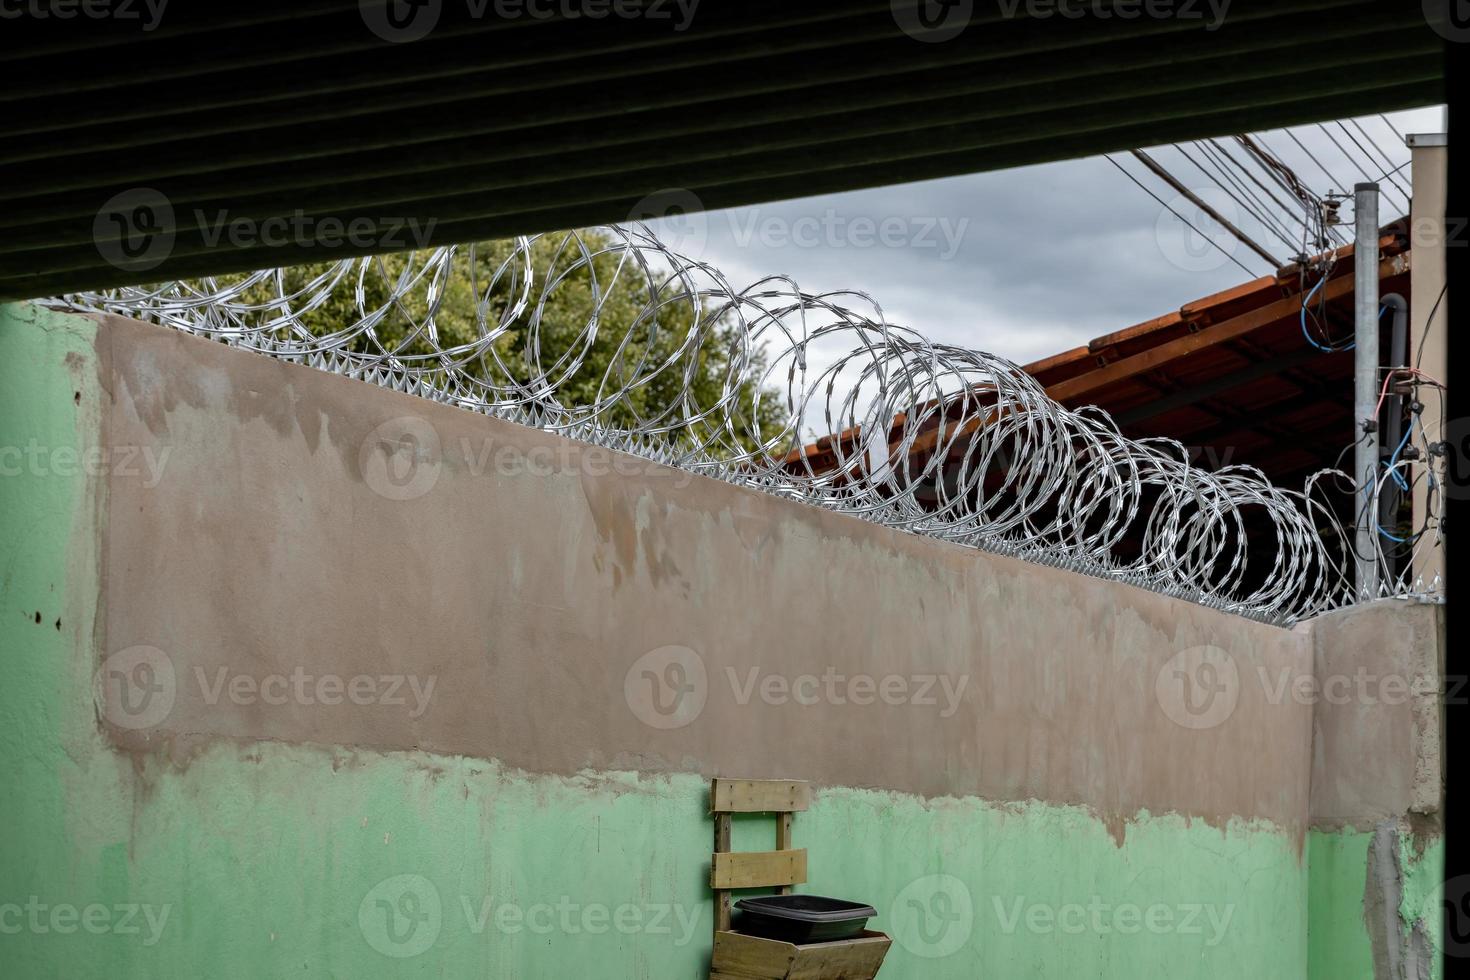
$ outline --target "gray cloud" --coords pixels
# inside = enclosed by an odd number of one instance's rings
[[[714,212],[705,215],[688,252],[721,268],[738,288],[770,274],[788,274],[809,292],[848,289],[871,293],[891,321],[916,328],[936,340],[985,349],[1023,363],[1084,343],[1090,338],[1140,322],[1268,271],[1267,263],[1225,235],[1218,238],[1251,275],[1198,240],[1104,158],[1094,158]],[[1346,189],[1362,178],[1319,129],[1303,126],[1292,131],[1341,183],[1331,180],[1281,132],[1264,134],[1273,149],[1318,193]],[[1438,131],[1443,124],[1439,109],[1424,109],[1389,116],[1400,133]],[[1154,155],[1191,188],[1224,196],[1167,146]],[[1381,118],[1360,120],[1396,165],[1408,159],[1407,149]],[[1114,156],[1167,201],[1176,196],[1124,153]],[[1227,215],[1264,243],[1267,235],[1250,213]],[[1390,195],[1382,208],[1386,220],[1403,209]],[[667,220],[651,223],[662,234],[680,226]],[[1290,258],[1284,244],[1271,242],[1276,256]]]

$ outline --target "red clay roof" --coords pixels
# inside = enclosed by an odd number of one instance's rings
[[[1197,463],[1211,468],[1239,462],[1259,467],[1278,484],[1297,485],[1310,471],[1332,465],[1343,447],[1351,441],[1352,353],[1318,351],[1302,334],[1300,314],[1304,292],[1298,265],[1183,305],[1178,309],[1025,366],[1055,400],[1071,408],[1094,404],[1108,411],[1126,435],[1172,437],[1193,449]],[[1330,254],[1336,262],[1317,299],[1325,297],[1328,321],[1342,337],[1352,330],[1353,250],[1350,246]],[[1409,254],[1404,237],[1389,234],[1380,240],[1380,292],[1409,295]],[[820,471],[836,462],[830,447],[839,438],[855,445],[858,433],[851,431],[823,438],[786,458],[792,468],[809,465]],[[891,445],[902,437],[902,416],[889,433]],[[919,439],[910,451],[923,454],[933,448]]]

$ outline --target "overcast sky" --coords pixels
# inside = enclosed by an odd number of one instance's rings
[[[1267,271],[1267,263],[1215,228],[1207,227],[1251,273],[1204,243],[1104,158],[1092,158],[708,213],[699,220],[673,219],[651,223],[671,244],[722,269],[737,288],[770,274],[789,274],[808,292],[857,288],[873,295],[892,322],[911,326],[936,340],[989,350],[1023,364],[1163,313]],[[1313,191],[1346,190],[1363,177],[1319,128],[1299,127],[1291,131],[1338,181],[1331,181],[1290,138],[1275,130],[1262,135]],[[1170,147],[1154,155],[1188,185],[1266,244],[1266,233]],[[1125,153],[1113,156],[1192,222],[1209,222]],[[1408,159],[1408,150],[1381,117],[1366,117],[1359,121],[1396,166]],[[1391,114],[1388,120],[1402,133],[1440,131],[1444,121],[1439,108]],[[1385,222],[1405,210],[1391,191],[1381,208]],[[1332,126],[1336,139],[1351,148],[1344,130]],[[1279,242],[1267,250],[1289,257]],[[1407,184],[1407,166],[1396,175]]]

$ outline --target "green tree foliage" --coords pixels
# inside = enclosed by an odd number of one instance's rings
[[[360,331],[347,346],[360,353],[391,352],[420,367],[437,367],[433,352],[475,345],[488,332],[507,326],[490,348],[456,357],[457,369],[501,390],[513,381],[569,407],[603,405],[597,419],[604,426],[627,428],[652,422],[668,427],[674,441],[702,444],[719,456],[751,448],[782,435],[788,416],[783,392],[756,389],[767,363],[762,351],[744,351],[740,325],[704,306],[700,334],[691,340],[695,307],[663,270],[641,268],[604,236],[582,231],[577,234],[592,260],[568,236],[545,236],[532,243],[529,290],[526,285],[527,262],[510,241],[485,242],[459,251],[451,273],[431,282],[422,276],[374,327],[374,337]],[[422,273],[422,255],[394,254],[373,259],[365,276],[355,270],[336,285],[326,302],[297,316],[315,336],[326,337],[387,306],[395,284]],[[332,262],[291,267],[283,272],[283,293],[299,290],[334,267]],[[733,370],[737,374],[733,399],[708,422],[689,427],[682,420],[719,405]],[[437,336],[431,339],[424,328],[431,290],[444,296],[433,321]],[[276,292],[275,284],[261,284],[248,299],[264,303]],[[539,305],[539,331],[524,329]],[[609,405],[618,392],[636,382],[631,393]],[[735,432],[720,431],[728,417]]]

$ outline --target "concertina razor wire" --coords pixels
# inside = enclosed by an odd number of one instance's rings
[[[1352,480],[1339,470],[1318,471],[1299,492],[1277,487],[1252,466],[1197,469],[1184,445],[1168,438],[1129,439],[1100,408],[1067,409],[1015,363],[990,353],[936,342],[887,320],[876,300],[858,291],[805,294],[789,277],[772,276],[737,291],[718,270],[666,247],[646,225],[635,223],[505,241],[487,263],[488,245],[449,246],[400,256],[396,270],[382,256],[325,263],[310,277],[284,269],[66,295],[63,304],[148,320],[254,352],[312,366],[946,541],[1125,582],[1269,622],[1288,624],[1355,600],[1347,535],[1327,499]],[[450,343],[436,318],[456,276],[478,298],[473,337]],[[560,344],[549,343],[558,293],[575,282],[588,292],[580,332],[557,321]],[[613,350],[588,399],[563,397],[572,383],[588,388],[590,354],[600,335]],[[702,357],[718,344],[723,368],[719,392],[698,392],[694,381]],[[1380,544],[1380,594],[1432,593],[1438,588],[1393,577]],[[625,335],[609,338],[604,310],[631,297],[634,311]],[[328,332],[309,329],[303,318],[345,308],[355,316]],[[803,449],[802,425],[837,435]],[[1270,569],[1246,568],[1250,545]],[[507,356],[504,339],[522,337],[521,350]],[[1372,488],[1375,498],[1389,482],[1384,473]]]

